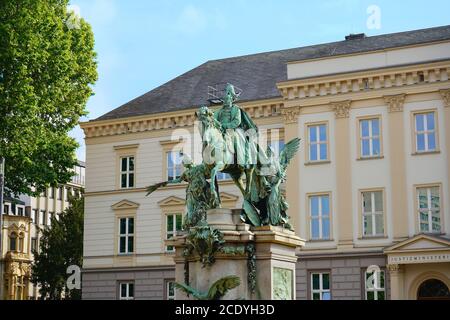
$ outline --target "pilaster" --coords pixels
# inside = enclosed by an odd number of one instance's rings
[[[297,154],[291,161],[287,169],[286,194],[287,201],[289,204],[288,214],[292,225],[297,235],[301,234],[300,233],[300,167],[300,162],[299,157]],[[299,126],[298,119],[301,109],[300,107],[289,107],[281,110],[282,116],[283,114],[285,133],[285,143],[299,136]],[[303,140],[300,146],[300,153],[305,151],[305,143]]]
[[[353,212],[351,187],[352,189],[351,170],[350,122],[349,117],[351,106],[351,100],[336,102],[331,103],[332,110],[334,110],[336,118],[335,123],[335,131],[336,149],[335,153],[336,159],[336,177],[337,193],[336,197],[337,207],[334,213],[335,215],[338,227],[338,247],[345,250],[353,248]]]
[[[399,94],[401,95],[387,96],[384,97],[388,110],[389,144],[390,171],[391,183],[392,214],[393,222],[393,235],[394,241],[402,241],[408,237],[408,215],[407,206],[405,152],[404,121],[403,109],[405,98],[405,94]]]

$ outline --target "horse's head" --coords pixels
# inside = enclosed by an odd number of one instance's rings
[[[208,117],[212,116],[212,113],[207,106],[201,106],[197,112],[195,112],[196,117],[201,121],[207,120],[208,118]]]

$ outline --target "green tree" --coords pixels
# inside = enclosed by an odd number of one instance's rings
[[[72,167],[76,164],[75,151],[78,146],[76,140],[68,136],[68,132],[76,126],[80,117],[87,114],[86,107],[87,100],[93,93],[92,86],[97,79],[97,65],[93,33],[89,24],[82,19],[77,19],[73,13],[67,11],[68,0],[0,0],[0,156],[6,158],[5,191],[10,194],[26,193],[35,195],[49,185],[53,186],[70,181]]]
[[[32,274],[31,281],[40,286],[40,293],[42,298],[55,300],[62,299],[81,299],[81,290],[75,289],[69,290],[66,285],[66,281],[68,277],[67,268],[72,265],[82,266],[83,244],[84,197],[79,198],[71,197],[69,200],[69,207],[59,216],[59,220],[52,216],[51,227],[42,229],[42,236],[39,245],[39,250],[33,252],[35,258],[32,268]]]

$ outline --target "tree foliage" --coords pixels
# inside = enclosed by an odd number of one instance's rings
[[[76,126],[80,117],[87,114],[85,107],[88,99],[93,93],[91,87],[97,79],[97,66],[93,35],[90,25],[82,19],[77,20],[77,25],[66,22],[73,21],[74,14],[67,11],[68,0],[0,0],[0,155],[6,158],[5,181],[6,192],[16,194],[22,193],[37,194],[47,186],[70,181],[72,167],[76,164],[75,151],[78,146],[75,140],[68,136],[68,132]]]
[[[67,268],[72,265],[82,266],[83,246],[84,197],[80,198],[70,197],[69,202],[70,206],[60,215],[59,220],[52,216],[51,227],[42,229],[42,236],[39,245],[39,250],[34,252],[34,263],[32,267],[32,274],[31,281],[40,286],[39,290],[42,298],[55,300],[58,299],[81,299],[81,290],[74,289],[70,291],[65,284],[68,277]]]

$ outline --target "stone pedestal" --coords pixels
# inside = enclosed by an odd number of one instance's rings
[[[192,255],[186,259],[183,254],[187,239],[185,234],[181,234],[167,241],[167,245],[175,246],[176,282],[185,284],[186,266],[188,266],[189,282],[190,286],[200,291],[206,292],[215,281],[226,276],[235,275],[240,278],[240,286],[228,292],[224,299],[295,299],[295,292],[296,248],[304,245],[304,241],[296,236],[294,232],[280,227],[267,226],[261,227],[252,227],[241,222],[239,218],[240,210],[215,209],[208,211],[207,217],[209,226],[222,232],[224,239],[222,249],[215,253],[215,262],[211,267],[203,266],[198,255]],[[176,299],[190,299],[182,291],[177,290]],[[252,291],[252,280],[256,276],[256,286]]]

